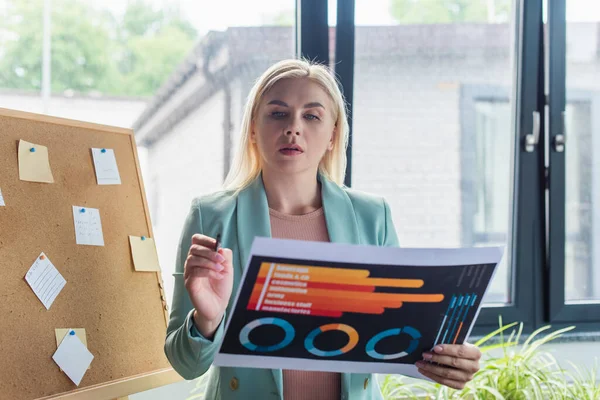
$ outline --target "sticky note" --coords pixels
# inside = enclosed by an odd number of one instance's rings
[[[145,237],[129,236],[129,238],[134,266],[135,271],[160,271],[159,262],[154,240],[151,238]]]
[[[55,334],[57,346],[57,349],[60,345],[60,344],[65,337],[70,331],[74,331],[76,335],[87,349],[87,343],[86,332],[84,328],[76,328],[70,329],[58,328],[56,329],[55,330]],[[89,370],[92,367],[88,367]]]
[[[38,298],[48,310],[49,310],[55,299],[66,284],[66,280],[64,278],[55,267],[46,255],[42,252],[25,275],[25,279]]]
[[[94,357],[89,351],[76,334],[71,334],[71,330],[60,343],[57,350],[52,357],[53,359],[65,374],[78,386],[91,363]]]
[[[84,328],[74,328],[70,329],[56,328],[55,332],[57,347],[57,349],[61,342],[64,338],[70,331],[74,331],[76,335],[87,348],[87,345],[86,332]]]
[[[18,151],[19,173],[20,180],[34,182],[53,183],[54,181],[49,162],[48,151],[47,147],[21,140],[20,139]]]
[[[104,246],[103,234],[102,229],[100,214],[98,209],[79,206],[73,206],[73,213],[75,230],[76,242],[78,244],[85,245]]]
[[[5,204],[1,189],[0,190],[0,206],[5,206]]]
[[[115,156],[113,149],[108,149],[92,148],[92,153],[95,167],[97,182],[98,185],[120,185],[121,181]]]

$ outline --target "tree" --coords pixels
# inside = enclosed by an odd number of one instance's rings
[[[274,13],[266,13],[262,15],[262,25],[269,26],[274,26],[293,27],[295,23],[295,9],[287,9]]]
[[[83,5],[75,1],[55,0],[55,11],[52,16],[55,21],[52,31],[52,61],[51,65],[53,72],[52,86],[55,91],[62,91],[68,89],[87,91],[94,87],[106,72],[108,61],[108,51],[109,39],[108,32],[100,24],[98,18]],[[0,61],[0,86],[11,88],[41,90],[41,79],[43,31],[42,27],[43,5],[41,1],[18,0],[10,3],[7,17],[1,27],[12,40],[7,40]]]
[[[121,18],[106,10],[97,8],[90,3],[79,0],[53,0],[51,47],[52,92],[62,92],[68,89],[80,92],[97,91],[112,95],[151,96],[162,83],[189,52],[197,38],[197,33],[193,26],[180,15],[177,9],[154,10],[152,6],[141,0],[130,2]],[[0,32],[4,32],[8,38],[0,51],[0,87],[33,90],[41,90],[43,0],[11,0],[5,18],[0,18]]]
[[[484,22],[490,23],[505,22],[510,21],[511,0],[392,0],[390,8],[391,15],[401,24],[422,24]]]

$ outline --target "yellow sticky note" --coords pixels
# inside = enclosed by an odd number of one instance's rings
[[[129,236],[135,271],[160,271],[159,262],[154,240],[151,238],[145,237]]]
[[[53,176],[50,167],[47,147],[20,140],[19,143],[18,155],[19,169],[19,176],[21,180],[25,181],[49,183],[54,183]]]
[[[64,338],[71,330],[75,331],[75,335],[79,338],[87,349],[86,332],[84,328],[76,328],[70,329],[56,328],[55,331],[57,349],[60,344]],[[87,368],[90,370],[91,366]]]

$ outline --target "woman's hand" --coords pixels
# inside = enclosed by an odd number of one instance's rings
[[[441,384],[455,389],[462,390],[468,382],[472,380],[474,375],[480,368],[479,361],[481,357],[481,352],[477,347],[470,344],[456,345],[443,344],[434,347],[433,352],[427,352],[423,354],[425,361],[419,361],[416,364],[420,373],[429,378]]]
[[[232,292],[233,274],[232,253],[230,249],[220,248],[218,252],[214,251],[216,240],[204,235],[196,234],[192,236],[192,241],[185,264],[184,276],[185,286],[195,310],[194,315],[195,326],[204,337],[211,338],[222,320]]]

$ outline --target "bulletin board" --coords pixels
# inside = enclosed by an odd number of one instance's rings
[[[5,204],[0,210],[0,397],[13,400],[49,398],[88,399],[113,399],[182,380],[171,368],[163,351],[168,316],[160,272],[138,272],[134,268],[128,235],[153,237],[151,224],[134,137],[132,130],[105,126],[5,109],[0,109],[0,188]],[[78,387],[64,374],[51,357],[57,349],[55,330],[59,328],[82,328],[86,330],[87,346],[94,358]],[[49,309],[45,308],[24,279],[30,267],[43,251],[67,282]],[[19,179],[18,148],[20,139],[47,147],[54,183],[28,182]],[[75,240],[73,206],[91,207],[100,210],[104,246],[78,245]],[[114,150],[121,181],[120,185],[97,185],[91,148],[108,148]]]

